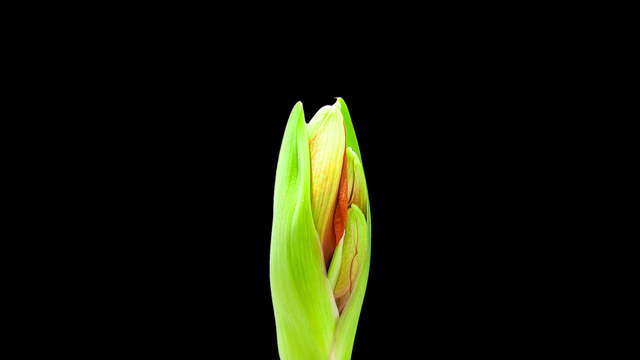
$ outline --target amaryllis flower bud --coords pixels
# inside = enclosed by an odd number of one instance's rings
[[[296,104],[287,124],[279,156],[274,195],[274,211],[271,250],[270,276],[280,358],[284,360],[345,360],[350,358],[369,273],[371,223],[368,193],[358,145],[349,113],[341,98],[332,106],[324,106],[306,125],[301,103]]]

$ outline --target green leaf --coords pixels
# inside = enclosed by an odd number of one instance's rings
[[[282,360],[328,360],[332,347],[338,314],[324,264],[318,236],[314,223],[311,209],[310,186],[310,168],[309,149],[302,105],[299,101],[293,108],[287,124],[279,156],[274,195],[274,207],[270,261],[270,271],[271,289],[276,323],[279,353]]]

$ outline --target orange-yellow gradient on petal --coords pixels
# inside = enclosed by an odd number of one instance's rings
[[[325,264],[330,260],[337,242],[334,226],[334,218],[343,169],[343,164],[345,157],[345,130],[343,118],[338,104],[331,106],[326,106],[320,109],[307,125],[307,132],[309,140],[311,171],[311,199],[314,222],[321,241]]]

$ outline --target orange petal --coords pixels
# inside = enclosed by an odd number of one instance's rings
[[[340,182],[338,195],[334,218],[335,245],[337,246],[344,234],[348,208],[349,204],[348,173],[347,175],[347,163],[346,152],[343,161],[342,172]]]

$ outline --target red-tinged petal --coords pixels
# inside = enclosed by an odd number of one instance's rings
[[[336,247],[341,240],[344,234],[348,208],[349,204],[349,199],[348,180],[346,154],[345,155],[343,161],[342,171],[339,188],[337,201],[334,218],[334,223],[335,241]]]

